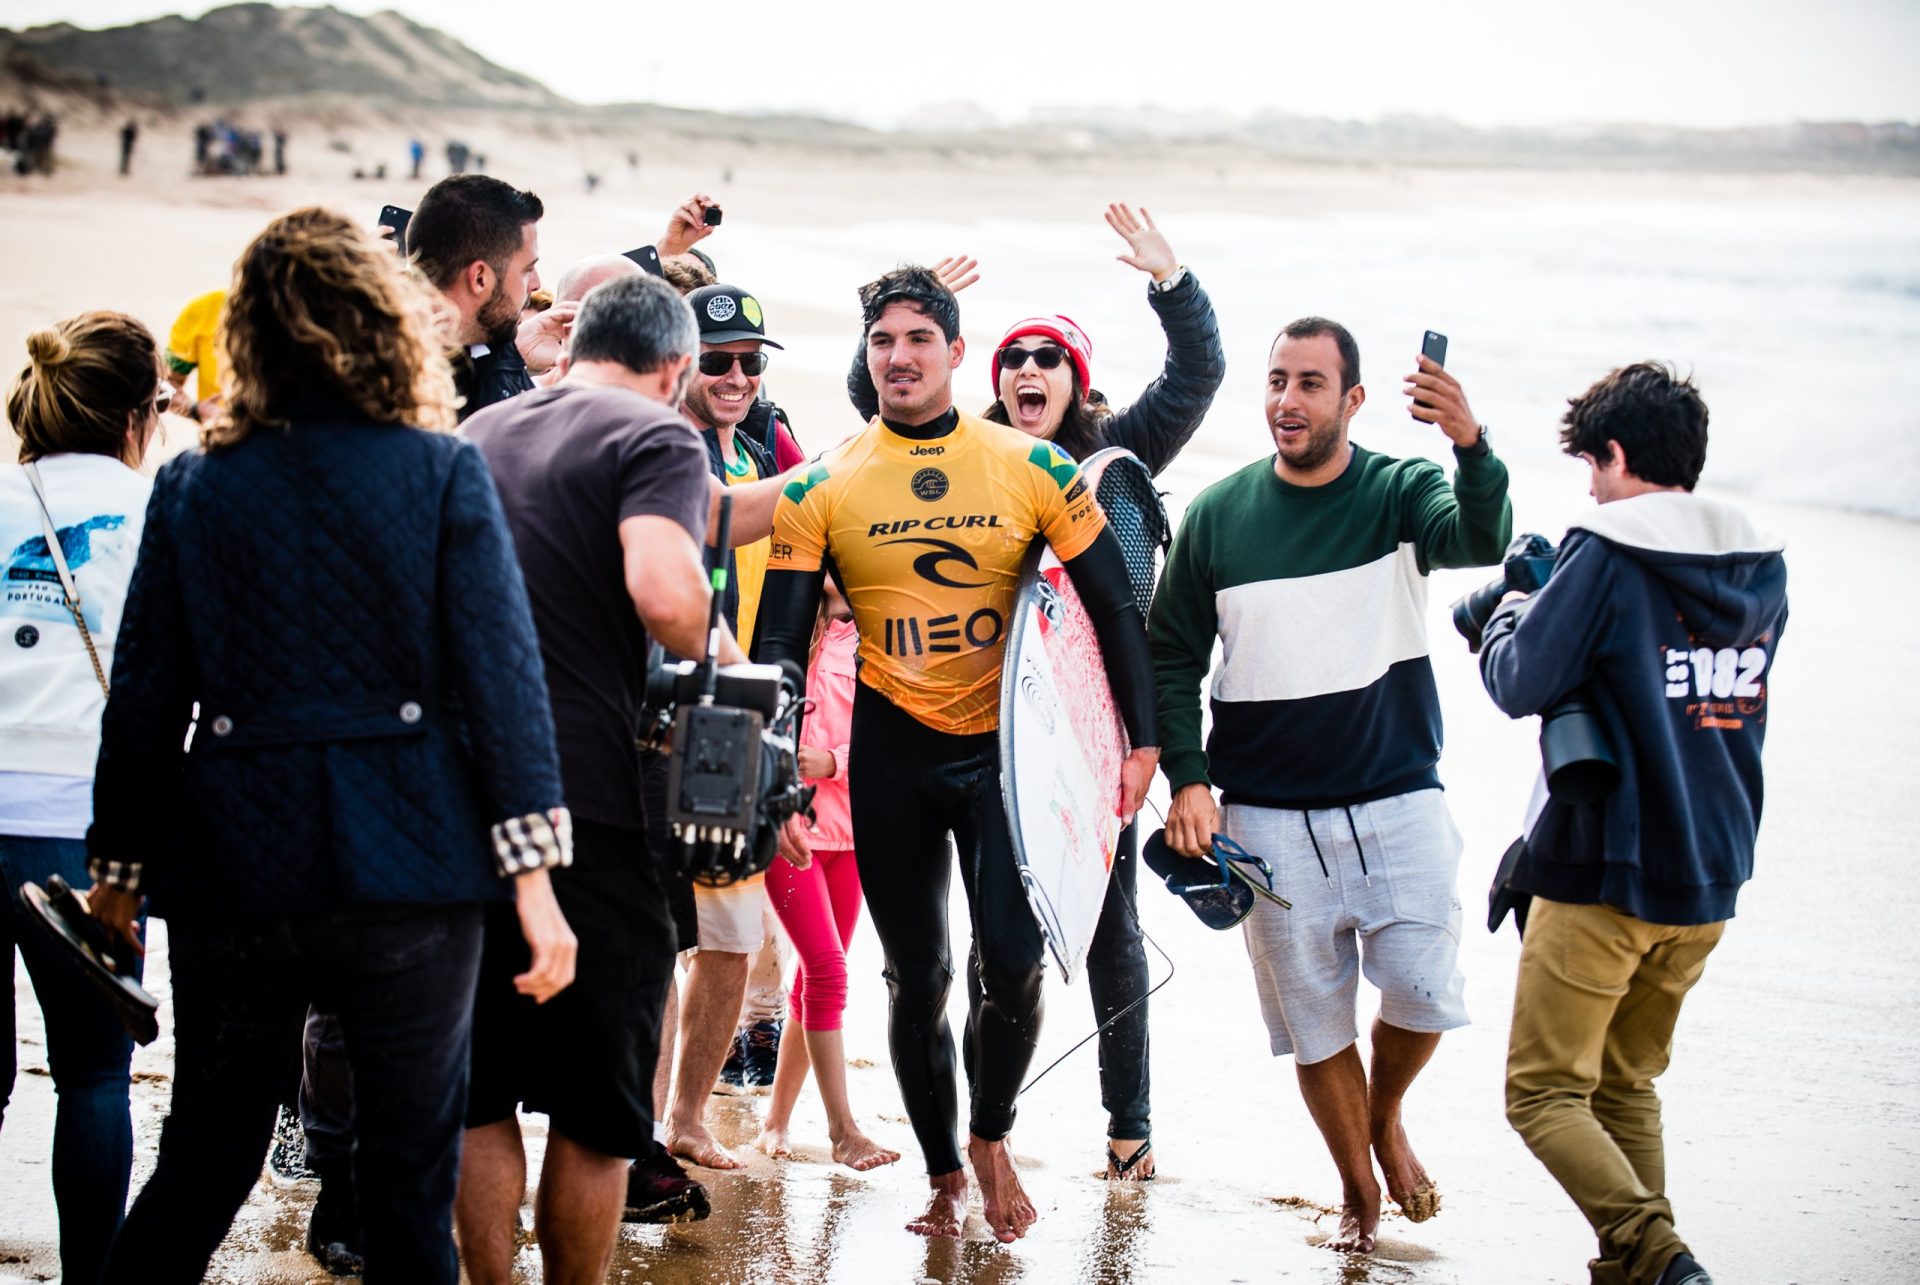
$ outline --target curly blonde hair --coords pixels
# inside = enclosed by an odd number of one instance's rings
[[[227,366],[225,414],[203,433],[208,450],[239,444],[256,426],[284,427],[292,399],[303,394],[337,397],[369,420],[449,431],[456,423],[454,386],[441,341],[433,291],[398,262],[391,248],[375,241],[344,215],[315,205],[276,218],[237,260],[225,318],[223,346]]]

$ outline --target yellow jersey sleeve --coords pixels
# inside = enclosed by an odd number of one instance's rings
[[[204,400],[220,392],[218,365],[218,331],[225,304],[225,291],[215,289],[189,302],[177,317],[168,335],[166,358],[171,370],[180,376],[198,370],[197,396]]]
[[[1032,467],[1031,486],[1035,511],[1034,524],[1063,563],[1088,549],[1105,525],[1105,518],[1076,463],[1052,442],[1036,441],[1028,453],[1027,461]]]
[[[821,460],[808,465],[786,482],[777,502],[766,570],[812,572],[822,568],[828,542],[828,522],[830,503],[826,485],[832,474],[827,461]]]

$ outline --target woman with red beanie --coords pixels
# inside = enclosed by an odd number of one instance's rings
[[[1165,368],[1133,403],[1115,411],[1091,384],[1092,342],[1078,323],[1063,315],[1030,317],[1010,327],[994,350],[992,377],[996,399],[983,416],[1053,442],[1078,461],[1109,445],[1126,448],[1157,476],[1196,432],[1224,377],[1226,361],[1211,300],[1179,259],[1146,210],[1112,203],[1105,220],[1130,248],[1118,260],[1152,277],[1147,297],[1168,338]],[[1137,835],[1130,824],[1121,835],[1102,913],[1087,959],[1087,976],[1100,1029],[1099,1057],[1103,1105],[1108,1113],[1107,1178],[1146,1181],[1155,1175],[1150,1150],[1147,1008],[1148,971],[1136,909]],[[869,420],[879,409],[862,346],[848,377],[849,398]],[[978,279],[971,258],[941,260],[933,270],[956,292]],[[977,970],[970,960],[968,982],[977,986]]]

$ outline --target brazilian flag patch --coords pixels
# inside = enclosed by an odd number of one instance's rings
[[[785,498],[795,504],[801,503],[810,491],[828,479],[829,471],[822,465],[814,464],[802,478],[788,482],[783,489],[782,493]]]
[[[1077,472],[1077,464],[1051,443],[1041,443],[1034,446],[1029,456],[1029,462],[1050,476],[1058,488],[1064,490],[1073,480]]]

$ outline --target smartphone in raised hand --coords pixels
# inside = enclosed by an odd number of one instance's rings
[[[379,226],[393,228],[393,241],[399,253],[405,255],[407,251],[406,240],[406,231],[412,215],[410,210],[389,204],[382,208],[378,221]]]
[[[1448,344],[1447,335],[1428,329],[1424,334],[1421,351],[1421,355],[1444,368]],[[1413,405],[1424,410],[1433,409],[1429,404],[1415,397]]]

